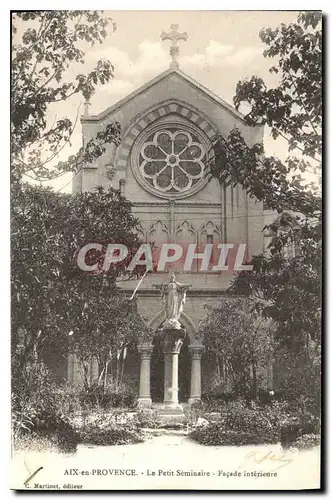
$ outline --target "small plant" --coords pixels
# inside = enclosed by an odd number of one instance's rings
[[[303,435],[297,439],[295,441],[292,445],[301,450],[308,449],[310,449],[316,446],[320,446],[320,435],[314,434],[305,434]]]
[[[12,419],[14,446],[19,447],[24,446],[24,441],[29,441],[31,447],[33,445],[33,441],[42,439],[45,444],[49,443],[53,447],[57,447],[59,451],[71,451],[75,449],[78,442],[78,435],[68,419],[63,406],[59,405],[58,392],[58,386],[55,384],[49,371],[44,364],[35,360],[31,360],[26,365],[22,373],[21,379],[14,380],[12,394]]]
[[[233,402],[223,403],[218,420],[204,427],[195,429],[190,435],[192,439],[206,445],[222,445],[237,446],[250,444],[275,443],[279,441],[279,429],[281,413],[279,408],[267,408],[264,406],[260,406],[253,402],[246,403],[243,399]]]
[[[136,405],[137,395],[133,389],[122,383],[115,386],[112,382],[105,386],[101,383],[96,382],[88,387],[83,388],[78,396],[81,404],[83,407],[92,408],[108,409],[113,408],[132,408]]]
[[[143,442],[143,438],[140,430],[138,426],[138,422],[136,418],[123,413],[110,415],[108,418],[104,415],[97,417],[94,421],[87,424],[80,429],[80,441],[85,444],[102,445],[102,446],[111,445],[115,445],[134,444]]]
[[[264,434],[245,432],[223,430],[220,423],[213,423],[208,426],[194,430],[190,435],[192,439],[204,445],[217,446],[219,445],[224,446],[236,446],[255,445],[273,443],[278,442],[278,437],[271,434]]]
[[[141,428],[145,427],[146,428],[160,428],[162,424],[159,416],[157,411],[155,411],[142,409],[137,412],[138,426]]]

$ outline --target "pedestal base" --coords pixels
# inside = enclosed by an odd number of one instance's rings
[[[186,418],[181,405],[175,406],[164,406],[159,412],[159,417],[163,425],[167,427],[180,426],[182,427],[186,422]]]
[[[138,409],[139,408],[151,408],[152,406],[152,402],[151,398],[139,398],[137,402]]]
[[[181,405],[166,405],[159,411],[160,415],[184,415],[183,409]]]

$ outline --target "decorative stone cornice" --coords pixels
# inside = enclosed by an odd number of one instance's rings
[[[199,289],[190,289],[187,293],[187,297],[189,296],[196,297],[194,296],[203,297],[213,297],[228,296],[232,297],[227,290],[211,289]],[[158,290],[148,289],[140,289],[137,293],[137,297],[160,297],[160,293]],[[122,293],[124,293],[128,295],[132,295],[133,290],[128,290],[120,289]]]
[[[221,202],[217,203],[198,202],[189,202],[191,201],[186,202],[182,200],[180,201],[176,200],[172,200],[164,201],[161,200],[160,202],[146,201],[148,202],[132,202],[132,207],[158,207],[163,206],[167,208],[171,202],[175,204],[173,205],[180,208],[186,208],[190,207],[197,208],[206,208],[211,209],[211,207],[219,208],[223,206]],[[215,215],[220,215],[220,213],[216,213]],[[213,215],[215,214],[210,214]]]
[[[141,358],[145,359],[149,359],[151,356],[153,350],[153,346],[151,342],[145,341],[138,345],[138,351],[141,355]]]

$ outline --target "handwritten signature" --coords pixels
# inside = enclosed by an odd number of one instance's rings
[[[290,457],[290,455],[286,453],[278,454],[275,453],[271,450],[267,450],[266,454],[263,452],[253,451],[246,454],[244,458],[244,462],[239,466],[242,468],[249,463],[261,464],[262,462],[269,463],[279,463],[279,465],[274,469],[269,472],[274,472],[288,465],[293,462],[295,457]]]
[[[43,467],[41,467],[37,468],[34,472],[31,473],[31,471],[27,465],[25,459],[24,460],[24,464],[29,473],[29,475],[25,482],[24,481],[24,486],[28,488],[30,486],[28,486],[31,480],[36,476],[39,471],[43,469]]]

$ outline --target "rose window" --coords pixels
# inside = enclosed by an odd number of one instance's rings
[[[198,138],[195,134],[182,130],[172,128],[155,132],[148,137],[142,146],[140,153],[139,164],[139,169],[141,174],[148,183],[159,191],[173,193],[184,192],[194,187],[204,176],[206,157],[205,149]]]

